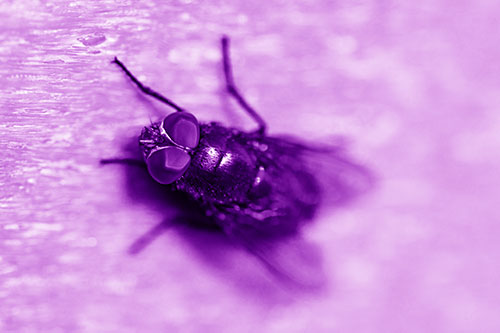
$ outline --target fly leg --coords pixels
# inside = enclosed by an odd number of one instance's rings
[[[167,218],[159,223],[152,227],[133,242],[129,247],[127,252],[131,255],[135,255],[141,252],[160,236],[169,228],[181,225],[188,225],[197,226],[198,219],[192,217],[186,216],[181,215],[173,218]],[[207,225],[202,225],[203,227],[207,227]],[[214,226],[211,226],[213,230]]]
[[[254,120],[258,125],[257,133],[261,135],[265,134],[266,128],[266,123],[261,117],[246,101],[243,97],[238,90],[234,81],[231,63],[229,52],[229,39],[227,36],[223,36],[221,41],[222,45],[222,49],[223,67],[226,84],[226,88],[229,94],[233,96],[239,104]]]
[[[109,164],[122,164],[136,166],[140,167],[145,168],[147,167],[145,162],[141,160],[132,158],[114,158],[112,159],[102,159],[101,158],[100,163],[104,165]]]
[[[141,252],[156,239],[172,224],[168,220],[164,220],[153,227],[133,242],[128,249],[128,254],[135,255]]]
[[[116,56],[112,62],[118,65],[123,71],[134,83],[144,94],[151,96],[175,109],[176,111],[181,112],[185,110],[164,96],[150,88],[142,84],[127,68]]]

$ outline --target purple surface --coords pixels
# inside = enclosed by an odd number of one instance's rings
[[[183,331],[252,332],[500,332],[498,192],[500,133],[498,106],[500,39],[497,19],[500,9],[497,1],[422,1],[404,4],[394,1],[362,1],[346,4],[324,1],[294,2],[268,1],[206,2],[185,0],[172,2],[100,1],[5,1],[0,4],[0,94],[1,98],[0,185],[0,331],[129,332]],[[304,233],[304,238],[321,250],[328,281],[324,291],[303,294],[282,288],[255,259],[214,233],[179,228],[165,233],[137,256],[128,256],[127,247],[175,209],[144,193],[152,184],[134,181],[134,172],[115,166],[99,167],[99,158],[122,156],[129,141],[134,140],[143,126],[165,114],[167,108],[140,95],[110,62],[117,55],[147,84],[161,91],[203,120],[218,120],[250,129],[252,122],[223,94],[218,41],[222,32],[232,36],[236,80],[252,104],[265,116],[272,133],[289,133],[309,139],[345,136],[354,155],[378,173],[378,187],[354,204],[325,212]]]

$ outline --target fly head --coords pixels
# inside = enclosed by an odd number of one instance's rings
[[[200,127],[196,118],[192,114],[185,112],[176,112],[165,117],[161,122],[155,123],[148,127],[144,128],[139,138],[139,141],[148,170],[150,174],[158,183],[165,184],[173,183],[183,175],[191,163],[191,153],[198,145],[200,137]]]

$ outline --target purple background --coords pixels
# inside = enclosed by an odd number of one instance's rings
[[[499,1],[278,1],[19,1],[0,2],[0,159],[0,331],[50,332],[200,332],[499,332],[499,215],[498,211],[500,128]],[[125,254],[131,243],[175,209],[143,194],[153,185],[133,180],[136,174],[118,166],[99,167],[99,158],[122,156],[127,145],[149,121],[167,113],[166,107],[141,96],[109,61],[117,54],[144,81],[196,114],[200,120],[218,120],[249,129],[253,123],[223,94],[218,39],[223,32],[231,35],[236,79],[250,101],[267,119],[272,133],[291,133],[309,140],[343,135],[350,143],[350,152],[379,175],[378,186],[354,204],[325,212],[304,233],[304,238],[321,249],[328,281],[324,291],[304,294],[284,289],[250,255],[226,242],[221,235],[180,229],[167,232],[136,257]]]

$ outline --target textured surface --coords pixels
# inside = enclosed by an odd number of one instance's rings
[[[500,127],[498,88],[500,83],[498,17],[500,7],[497,1],[354,1],[345,3],[328,1],[125,1],[57,1],[16,0],[0,2],[0,160],[0,331],[173,332],[177,331],[262,332],[500,332],[498,279],[500,274],[498,210]],[[329,285],[320,293],[304,294],[285,290],[256,261],[217,234],[180,228],[167,232],[137,256],[127,255],[127,248],[140,236],[175,210],[149,191],[155,188],[140,172],[116,166],[98,167],[99,158],[123,156],[144,125],[166,113],[166,108],[139,95],[110,61],[116,54],[146,82],[196,114],[200,120],[218,120],[248,128],[253,124],[223,95],[218,40],[223,32],[232,36],[236,80],[249,99],[268,121],[272,133],[286,132],[313,139],[342,135],[352,142],[351,151],[379,175],[378,187],[353,205],[330,210],[305,231],[305,237],[322,251]]]

